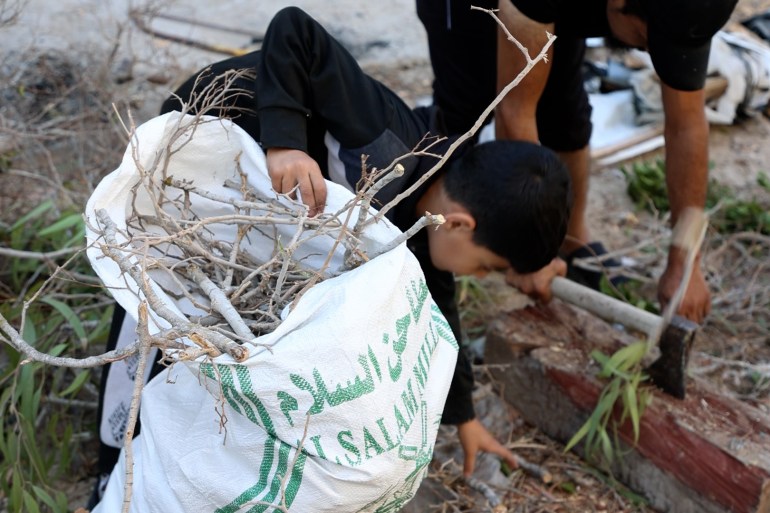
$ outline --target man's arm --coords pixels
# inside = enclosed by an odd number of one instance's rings
[[[708,183],[708,141],[709,129],[704,110],[705,98],[703,89],[689,92],[676,90],[662,84],[662,96],[665,115],[666,165],[666,180],[672,216],[672,225],[676,223],[681,213],[688,207],[704,208]],[[701,322],[710,310],[710,294],[699,264],[698,258],[690,280],[686,294],[679,308],[680,314],[696,322]],[[660,279],[658,289],[659,299],[662,305],[667,304],[676,290],[683,276],[686,256],[681,249],[671,246],[669,250],[667,267]]]
[[[496,138],[501,139],[516,139],[539,142],[535,114],[550,71],[550,63],[553,56],[553,45],[548,51],[548,63],[542,63],[533,67],[518,85],[497,106],[495,114]],[[554,33],[554,25],[540,23],[532,20],[522,13],[509,0],[501,0],[498,15],[509,31],[529,52],[531,56],[536,55],[547,42],[547,32]],[[526,59],[520,51],[507,37],[502,29],[498,29],[497,91],[499,91],[513,80],[523,70],[527,63]]]

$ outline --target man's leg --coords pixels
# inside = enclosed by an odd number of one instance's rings
[[[602,255],[607,251],[600,242],[592,240],[586,220],[590,171],[589,143],[592,127],[590,119],[591,107],[583,84],[582,67],[585,51],[585,40],[561,35],[555,42],[552,70],[538,106],[537,117],[541,143],[558,152],[570,172],[573,191],[573,205],[566,237],[561,249],[568,264],[568,277],[595,289],[599,290],[603,273],[580,268],[572,264],[575,259]],[[620,263],[612,259],[603,261],[603,267],[618,267]],[[623,276],[612,279],[614,285],[624,281]]]
[[[566,236],[561,248],[563,254],[569,255],[579,248],[591,242],[589,229],[586,223],[586,214],[588,198],[590,167],[590,157],[589,146],[577,150],[557,152],[569,170],[573,195],[573,203]]]
[[[573,205],[566,238],[562,247],[562,252],[567,255],[590,241],[590,235],[585,220],[589,182],[589,143],[592,127],[590,119],[591,107],[583,85],[582,68],[585,51],[585,40],[567,36],[559,36],[555,42],[552,69],[537,108],[538,131],[541,143],[558,152],[568,169],[572,180],[573,198]]]
[[[417,14],[427,33],[431,65],[434,73],[433,92],[434,102],[440,109],[449,134],[465,133],[476,121],[485,108],[491,103],[496,94],[496,83],[497,25],[494,19],[487,13],[471,9],[471,5],[489,9],[497,8],[498,0],[416,0]]]

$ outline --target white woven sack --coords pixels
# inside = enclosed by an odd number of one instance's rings
[[[456,362],[457,345],[446,322],[427,291],[419,264],[403,244],[355,269],[317,284],[288,312],[277,330],[254,340],[248,360],[238,364],[227,354],[208,362],[177,363],[154,380],[143,390],[141,408],[142,433],[133,441],[134,463],[131,512],[142,513],[279,511],[263,505],[283,502],[291,512],[397,512],[414,494],[430,460],[443,406]],[[229,193],[221,185],[226,178],[236,178],[235,159],[240,153],[240,165],[252,186],[272,195],[263,155],[257,144],[237,126],[222,120],[198,125],[193,136],[171,160],[167,174],[223,194]],[[98,227],[94,212],[104,208],[119,227],[125,227],[125,216],[134,200],[131,190],[138,180],[136,161],[146,168],[164,146],[181,117],[176,112],[153,119],[137,129],[135,149],[129,148],[120,167],[100,183],[87,205],[86,215],[91,228]],[[89,255],[92,266],[126,311],[136,319],[140,292],[98,248],[100,230],[88,229]],[[124,492],[125,461],[122,455],[96,513],[121,512]],[[370,250],[393,239],[399,230],[384,221],[367,230],[365,245]],[[319,265],[331,247],[333,239],[320,237],[313,240],[321,246],[296,256],[311,267]],[[351,196],[350,191],[329,182],[327,213],[338,210]],[[252,239],[253,253],[273,249],[273,241]],[[194,313],[189,304],[175,303],[179,312]],[[225,241],[233,232],[223,225],[220,237]],[[152,330],[167,324],[155,316]],[[227,419],[224,429],[220,428],[221,414]],[[157,288],[168,303],[174,300]],[[341,251],[331,269],[340,264]]]

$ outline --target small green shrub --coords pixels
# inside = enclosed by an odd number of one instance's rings
[[[639,341],[619,349],[611,357],[595,350],[590,354],[602,367],[597,377],[609,380],[602,390],[595,408],[588,419],[566,444],[565,451],[570,450],[583,440],[586,458],[604,466],[609,467],[621,452],[617,429],[626,422],[630,422],[633,434],[633,443],[637,443],[640,432],[641,418],[653,395],[643,383],[647,378],[642,369],[642,361],[648,350],[647,342]]]
[[[67,496],[53,487],[56,480],[82,475],[83,457],[79,454],[80,444],[74,435],[81,432],[94,433],[94,411],[67,405],[65,400],[78,399],[94,402],[95,397],[84,392],[88,386],[93,390],[99,371],[48,366],[41,363],[24,363],[23,356],[6,343],[0,355],[0,414],[3,424],[0,434],[0,496],[4,496],[7,512],[67,512]],[[101,288],[79,280],[78,275],[93,275],[84,254],[74,251],[67,268],[77,275],[63,273],[59,279],[48,279],[69,256],[58,257],[56,263],[46,259],[18,257],[6,258],[0,272],[0,281],[8,286],[0,290],[0,314],[19,330],[24,339],[38,350],[52,355],[87,356],[93,345],[104,344],[111,320],[112,302]],[[80,212],[68,211],[59,212],[52,201],[46,201],[10,225],[0,226],[0,246],[27,252],[47,253],[67,248],[79,249],[84,242],[84,225]]]
[[[736,197],[734,191],[711,179],[707,193],[706,208],[712,209],[718,205],[720,206],[710,220],[712,226],[721,233],[731,233],[739,231],[752,231],[764,234],[770,234],[770,203],[756,199],[745,200]],[[630,169],[622,166],[621,170],[628,181],[627,192],[638,208],[650,211],[666,212],[670,210],[665,179],[665,164],[662,159],[653,161],[633,163]],[[760,173],[757,180],[759,187],[770,193],[770,180],[765,173]]]
[[[665,212],[670,209],[665,178],[665,163],[661,158],[653,161],[641,162],[634,162],[630,169],[621,166],[621,170],[627,181],[627,192],[638,208]]]

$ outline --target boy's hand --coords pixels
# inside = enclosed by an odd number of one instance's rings
[[[527,274],[518,274],[513,269],[509,269],[506,273],[506,282],[533,298],[548,303],[552,297],[551,290],[551,282],[555,276],[566,276],[567,268],[566,262],[560,258],[556,257],[546,266],[535,272]]]
[[[518,464],[513,453],[497,441],[494,437],[483,425],[477,418],[458,425],[458,434],[464,454],[464,468],[463,472],[466,477],[471,475],[475,467],[476,456],[479,451],[495,454],[504,459],[511,469],[517,468]]]
[[[273,188],[277,193],[289,193],[298,187],[302,202],[308,206],[311,217],[323,211],[326,201],[327,190],[325,181],[317,162],[304,152],[300,150],[283,148],[269,148],[266,153],[267,165]],[[297,197],[293,192],[291,198]]]

